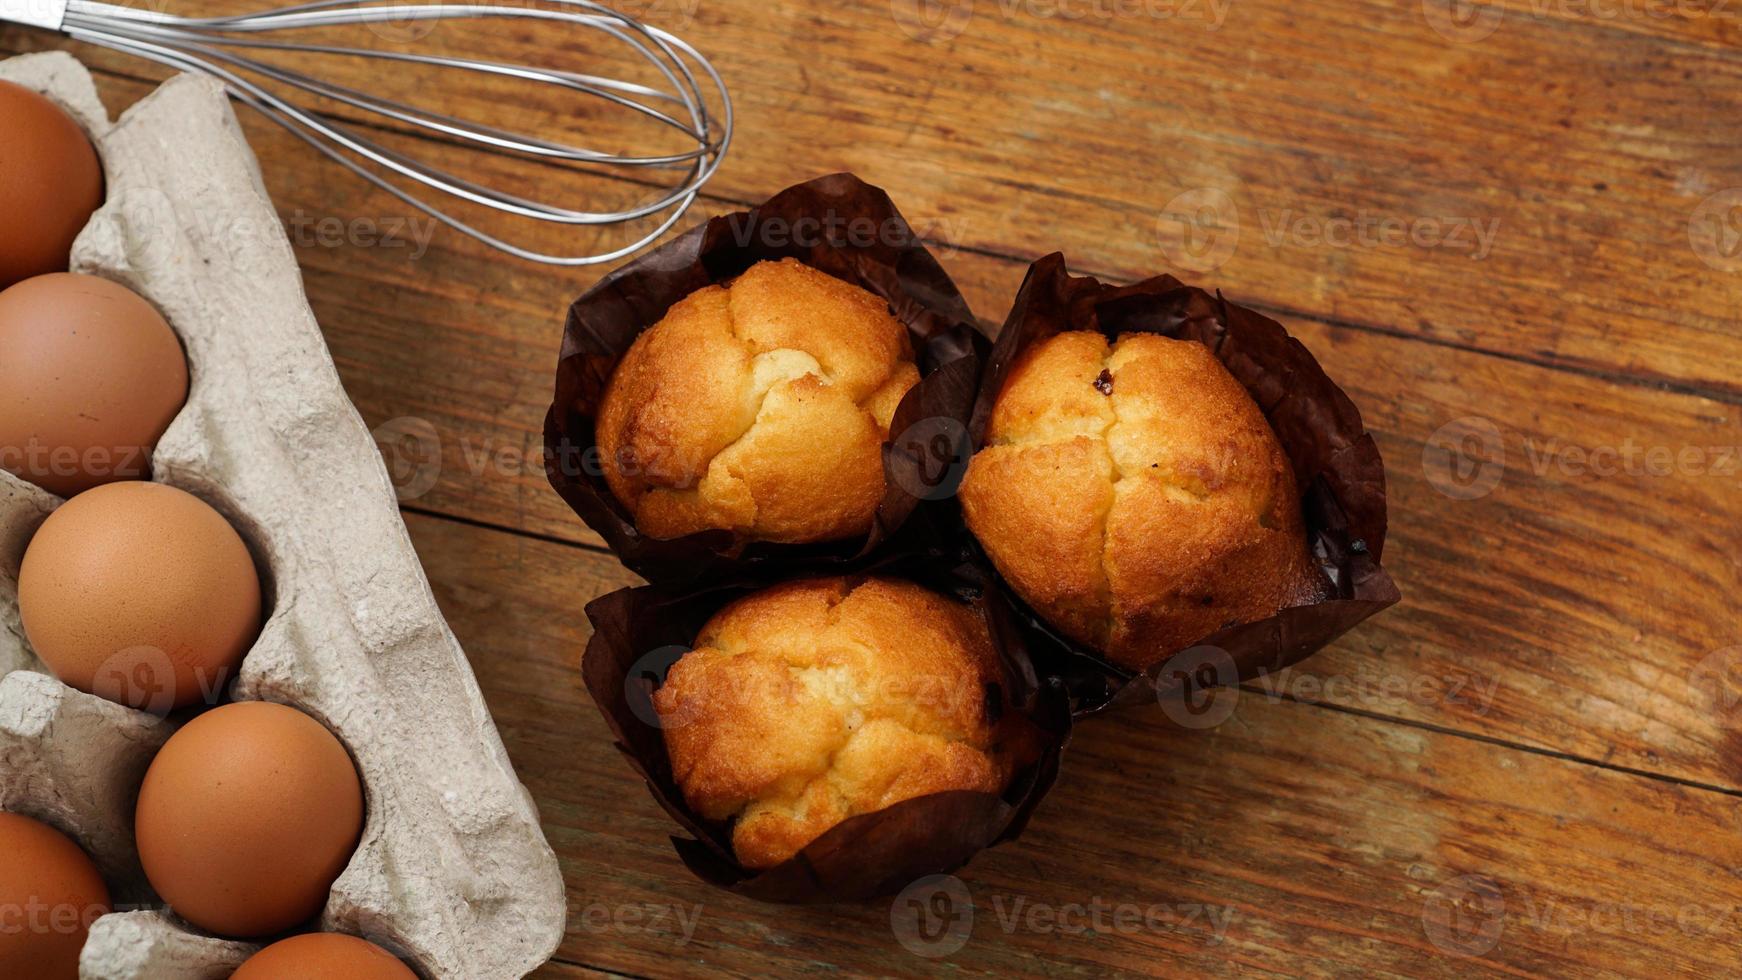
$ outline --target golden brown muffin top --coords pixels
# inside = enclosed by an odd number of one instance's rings
[[[1311,587],[1299,501],[1291,467],[1262,412],[1211,351],[1201,344],[1144,333],[1124,334],[1111,345],[1098,331],[1063,332],[1030,347],[1011,371],[995,403],[983,449],[973,458],[960,495],[969,526],[1015,591],[1071,639],[1094,647],[1122,666],[1140,670],[1228,624],[1269,616]]]
[[[732,840],[740,862],[751,869],[777,866],[841,821],[913,798],[950,790],[1002,791],[1011,773],[1019,716],[998,724],[988,714],[989,689],[1000,682],[999,662],[986,627],[968,608],[912,583],[898,580],[826,578],[785,583],[741,598],[713,617],[655,695],[675,778],[690,806],[708,820],[737,819]]]
[[[707,286],[677,303],[625,353],[607,388],[595,426],[606,478],[615,497],[632,511],[638,529],[652,537],[666,540],[709,529],[739,530],[760,541],[803,542],[834,540],[868,533],[884,488],[881,448],[900,400],[919,378],[908,333],[880,297],[793,260],[759,263],[726,286]]]

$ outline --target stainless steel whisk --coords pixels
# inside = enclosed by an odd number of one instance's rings
[[[72,38],[223,80],[234,99],[257,110],[338,163],[429,216],[488,245],[525,259],[567,267],[614,262],[645,248],[677,223],[721,164],[733,137],[733,105],[721,75],[697,49],[674,35],[588,0],[519,0],[526,5],[325,0],[230,17],[189,18],[91,0],[0,0],[0,19],[58,31]],[[549,86],[618,106],[680,135],[673,138],[679,152],[630,156],[520,135],[326,81],[237,53],[246,50],[306,53],[381,60],[513,79]],[[653,66],[668,85],[663,88],[573,71],[438,55],[262,39],[261,34],[309,28],[387,25],[474,18],[552,21],[587,29],[621,42]],[[484,186],[379,144],[334,116],[295,105],[246,76],[254,75],[474,147],[516,152],[544,159],[653,175],[649,201],[625,211],[573,210]],[[366,166],[365,160],[425,187],[507,214],[566,225],[615,225],[663,216],[645,237],[610,252],[571,256],[547,255],[516,246],[447,213]]]

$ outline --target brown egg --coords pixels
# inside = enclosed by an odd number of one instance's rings
[[[35,277],[0,292],[0,467],[66,498],[104,483],[147,478],[151,452],[188,398],[188,364],[176,335],[153,306],[127,288],[98,277],[62,273]]]
[[[291,937],[267,947],[252,957],[232,976],[232,980],[416,980],[415,974],[391,953],[368,941],[347,935],[332,933],[314,933]]]
[[[56,830],[33,819],[16,814],[0,813],[0,977],[39,980],[77,980],[79,956],[92,921],[110,911],[110,897],[106,885],[91,861],[74,842]]]
[[[355,766],[342,744],[320,723],[293,708],[266,702],[239,702],[216,708],[190,721],[164,745],[148,770],[138,800],[135,829],[140,857],[149,882],[174,912],[196,926],[226,937],[250,938],[273,935],[301,925],[319,913],[357,845],[363,824],[363,792]]]
[[[184,491],[158,484],[133,482],[105,485],[76,497],[51,514],[28,544],[19,578],[19,610],[28,639],[44,663],[66,684],[115,702],[159,714],[180,706],[218,701],[259,632],[262,606],[260,581],[249,551],[231,525],[215,509]]]
[[[0,226],[0,290],[35,275],[68,270],[71,245],[103,201],[103,172],[97,153],[80,125],[48,98],[13,83],[0,81],[0,133],[4,133],[4,152],[0,152],[0,215],[7,216]]]

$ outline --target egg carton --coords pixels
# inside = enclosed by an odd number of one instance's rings
[[[522,977],[550,958],[563,935],[566,910],[563,880],[530,796],[519,783],[463,652],[440,613],[405,529],[377,446],[343,389],[305,296],[294,256],[224,92],[212,79],[180,75],[111,123],[84,68],[68,54],[52,52],[0,61],[0,77],[46,94],[84,124],[105,163],[108,200],[75,243],[72,269],[124,283],[155,304],[177,330],[191,363],[190,399],[153,454],[153,479],[195,494],[224,513],[248,542],[262,571],[269,618],[230,691],[233,697],[291,704],[327,724],[353,753],[365,787],[367,815],[360,846],[324,906],[320,927],[365,936],[402,955],[428,978],[479,980]],[[0,809],[38,816],[72,835],[93,855],[125,910],[97,920],[81,960],[85,980],[224,977],[257,947],[201,934],[158,904],[140,870],[132,835],[132,813],[142,773],[174,724],[60,685],[31,653],[17,614],[17,575],[29,537],[61,501],[40,489],[0,472]]]

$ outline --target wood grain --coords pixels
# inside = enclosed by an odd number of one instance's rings
[[[1274,680],[1262,696],[1319,700],[1717,786],[1742,787],[1742,718],[1724,652],[1742,641],[1732,602],[1742,581],[1734,553],[1735,531],[1742,523],[1742,414],[1732,405],[1459,350],[1434,349],[1430,357],[1413,341],[1294,317],[1289,325],[1361,404],[1390,464],[1394,516],[1389,561],[1409,601],[1299,671]],[[442,234],[417,261],[408,248],[327,247],[308,239],[299,250],[310,293],[350,392],[383,440],[407,487],[435,481],[411,506],[577,542],[598,543],[549,490],[540,468],[541,434],[563,305],[592,278],[491,261],[481,245]],[[247,123],[292,228],[346,214],[386,224],[405,217],[355,181],[308,181],[291,138],[251,119]],[[1494,422],[1506,461],[1490,494],[1464,499],[1451,467],[1477,460],[1437,452],[1468,418]],[[1020,263],[947,248],[942,256],[978,310],[993,308],[1020,283]],[[110,87],[128,102],[146,88],[117,82]]]
[[[820,970],[856,975],[1267,975],[1464,976],[1472,973],[1598,976],[1618,968],[1713,975],[1742,969],[1735,869],[1742,860],[1742,820],[1733,797],[1320,707],[1244,696],[1220,726],[1197,731],[1168,726],[1160,713],[1093,722],[1078,729],[1062,779],[1023,839],[985,854],[960,875],[973,901],[972,930],[959,952],[933,960],[906,950],[893,932],[890,905],[789,909],[751,904],[690,879],[665,840],[674,827],[613,749],[596,713],[580,691],[575,663],[588,633],[579,609],[591,596],[632,581],[608,555],[431,518],[413,517],[409,525],[443,607],[471,658],[519,771],[533,792],[569,880],[572,921],[562,960],[639,976],[761,975]],[[1464,929],[1441,930],[1448,901],[1466,884]],[[1492,887],[1503,907],[1487,916],[1481,897]]]
[[[1494,30],[1442,20],[1439,0],[1235,0],[1220,29],[1165,3],[1173,17],[1046,16],[1055,5],[978,0],[962,31],[904,32],[891,6],[648,0],[645,14],[705,43],[739,93],[743,139],[692,221],[830,169],[851,169],[887,186],[989,323],[1001,319],[1029,258],[1058,246],[1079,270],[1125,280],[1173,267],[1283,319],[1359,403],[1389,462],[1393,521],[1387,559],[1406,601],[1297,670],[1239,689],[1233,719],[1207,732],[1169,728],[1155,713],[1086,725],[1030,835],[971,866],[974,933],[957,955],[928,961],[896,943],[888,907],[771,911],[705,889],[687,876],[663,840],[672,828],[612,750],[576,676],[586,599],[631,580],[545,485],[538,456],[564,306],[599,274],[525,266],[445,231],[426,240],[405,206],[337,172],[281,131],[243,114],[347,387],[415,495],[411,525],[440,598],[469,652],[570,878],[571,934],[545,976],[813,972],[897,974],[1725,975],[1737,970],[1735,799],[1742,790],[1742,375],[1742,271],[1720,247],[1727,225],[1694,226],[1697,209],[1742,182],[1742,152],[1720,121],[1738,117],[1742,10],[1729,3],[1507,1]],[[1232,907],[1235,917],[1219,943],[1197,928],[1062,934],[1000,923],[1016,901],[1054,906],[1098,898],[1120,904]],[[1455,248],[1318,241],[1337,221],[1500,221],[1485,258]],[[486,176],[548,196],[627,203],[645,188],[496,157],[465,157]],[[152,69],[76,44],[116,111],[148,92]],[[555,104],[506,101],[486,86],[452,93],[451,111],[485,107],[509,127],[561,121]],[[431,46],[527,58],[531,34],[439,31]],[[534,245],[571,250],[624,239],[534,229]],[[1464,930],[1428,929],[1461,879]],[[0,52],[51,47],[42,35],[0,27]],[[238,0],[176,0],[177,11],[236,10]],[[579,120],[603,140],[627,139],[610,117]],[[451,146],[400,142],[460,170]],[[409,93],[410,77],[386,72],[369,83]],[[702,908],[687,942],[672,911]]]
[[[968,14],[928,32],[895,15],[929,1],[833,5],[655,0],[634,9],[704,41],[737,92],[742,138],[710,191],[741,202],[828,170],[849,169],[898,188],[915,224],[958,246],[1028,258],[1062,247],[1080,268],[1135,279],[1166,265],[1203,270],[1200,277],[1270,307],[1451,345],[1737,397],[1742,385],[1726,366],[1742,354],[1742,292],[1735,265],[1703,262],[1689,234],[1731,214],[1714,195],[1742,186],[1742,153],[1713,121],[1742,113],[1742,60],[1727,55],[1742,22],[1733,2],[1513,0],[1489,35],[1444,19],[1451,0],[1261,2],[1237,0],[953,0],[940,6]],[[451,106],[513,126],[564,126],[573,106],[484,84],[452,87]],[[434,50],[525,56],[532,29],[448,26],[418,40]],[[417,98],[418,75],[338,63],[336,78]],[[589,133],[604,143],[626,138],[618,116],[579,110]],[[1341,243],[1359,225],[1382,237],[1389,221],[1416,244]],[[622,71],[632,67],[610,49],[586,52],[587,64]],[[188,12],[245,10],[238,0],[187,0]],[[1451,227],[1495,229],[1485,249]],[[131,61],[83,49],[97,63],[138,69]],[[11,46],[42,46],[42,36],[10,32]],[[353,30],[345,41],[382,46],[381,36]]]
[[[1388,560],[1408,600],[1295,674],[1278,678],[1262,696],[1318,700],[1718,786],[1742,788],[1742,716],[1722,652],[1742,642],[1733,602],[1742,583],[1734,548],[1742,503],[1742,410],[1729,404],[1464,351],[1424,347],[1412,340],[1291,317],[1289,325],[1361,404],[1388,460],[1394,510]],[[541,424],[548,401],[563,306],[592,278],[491,261],[482,247],[447,234],[414,262],[409,248],[326,247],[311,241],[299,249],[309,290],[349,391],[383,440],[408,489],[432,483],[411,506],[570,541],[598,543],[549,489],[541,470]],[[403,219],[353,181],[308,181],[289,136],[252,121],[249,126],[288,223],[339,215]],[[1440,452],[1469,419],[1492,421],[1506,460],[1490,493],[1466,499],[1453,467],[1482,460]],[[1014,293],[1024,266],[977,253],[945,250],[943,260],[982,311]]]

